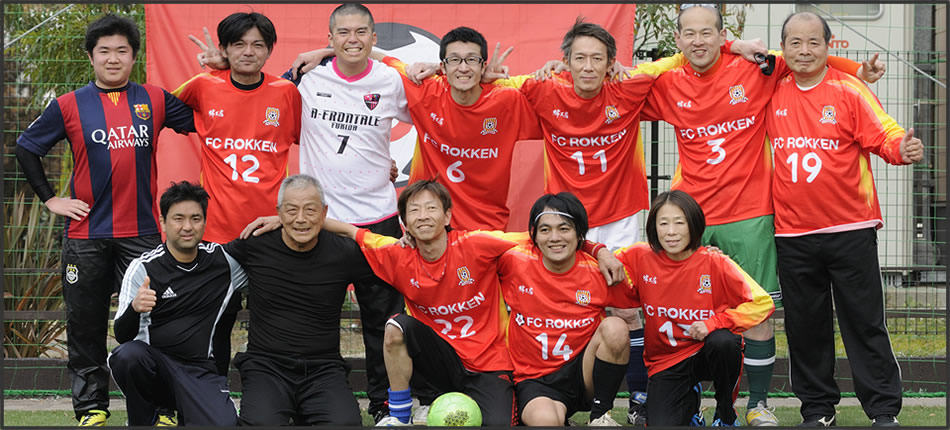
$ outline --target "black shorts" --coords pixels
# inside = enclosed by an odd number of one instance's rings
[[[525,406],[532,400],[538,397],[547,397],[566,405],[568,418],[578,411],[590,411],[591,403],[587,396],[583,373],[583,365],[585,348],[582,353],[554,372],[539,378],[529,379],[516,383],[515,387],[518,406],[519,416],[523,413]]]
[[[409,384],[414,388],[425,388],[435,390],[437,394],[452,392],[461,392],[469,396],[478,403],[482,414],[482,424],[488,426],[512,426],[516,424],[514,391],[511,371],[474,372],[466,369],[452,346],[427,326],[413,317],[400,313],[392,317],[388,323],[400,327],[403,332],[406,345],[413,364],[413,376]],[[422,376],[422,381],[417,376]]]

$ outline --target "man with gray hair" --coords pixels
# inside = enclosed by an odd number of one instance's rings
[[[897,418],[902,406],[901,372],[891,346],[885,318],[883,285],[879,266],[876,230],[884,226],[870,162],[871,152],[893,165],[908,165],[922,160],[925,149],[912,128],[905,131],[884,110],[879,100],[862,82],[852,76],[826,66],[831,30],[824,19],[812,13],[792,14],[781,28],[783,55],[793,74],[779,82],[767,110],[767,130],[775,159],[772,189],[779,276],[785,305],[785,327],[788,343],[792,389],[801,402],[802,426],[835,426],[836,405],[840,400],[840,391],[835,380],[835,316],[850,364],[855,392],[873,426],[899,426]]]
[[[286,178],[279,189],[277,210],[281,228],[261,235],[233,241],[225,246],[227,252],[243,266],[249,277],[248,304],[250,314],[247,351],[235,355],[234,364],[240,371],[243,395],[240,416],[241,425],[318,425],[360,425],[361,419],[358,405],[347,380],[348,371],[340,352],[340,316],[347,285],[372,279],[374,275],[360,249],[355,242],[321,230],[328,211],[323,190],[316,178],[302,174]]]

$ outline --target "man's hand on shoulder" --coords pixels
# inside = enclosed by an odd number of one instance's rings
[[[436,74],[440,71],[439,67],[439,63],[417,62],[406,67],[406,74],[407,78],[416,85],[420,85],[425,79]]]
[[[303,74],[312,70],[326,58],[334,56],[334,50],[331,48],[321,48],[315,50],[302,53],[297,56],[291,66],[291,72],[294,80],[298,79]]]
[[[275,215],[273,216],[259,217],[247,225],[242,231],[239,236],[240,239],[246,239],[253,235],[254,236],[259,236],[262,234],[275,230],[281,226],[279,216]]]
[[[762,40],[757,38],[748,40],[736,39],[732,43],[730,51],[735,54],[741,55],[745,60],[752,62],[757,62],[755,54],[768,55],[768,50]]]
[[[534,74],[534,79],[538,81],[544,81],[548,78],[550,78],[557,74],[561,73],[568,70],[563,61],[559,60],[549,60],[539,69]]]
[[[207,27],[203,27],[205,41],[203,42],[196,37],[190,34],[188,36],[189,40],[196,44],[202,52],[197,53],[198,62],[201,68],[210,67],[217,70],[225,70],[229,68],[228,60],[213,42]]]

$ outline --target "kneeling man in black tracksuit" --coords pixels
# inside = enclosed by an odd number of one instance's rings
[[[246,287],[247,277],[241,266],[216,243],[202,242],[209,196],[200,186],[184,181],[173,185],[161,195],[159,220],[167,237],[165,242],[132,262],[124,275],[114,327],[115,337],[120,344],[107,358],[113,377],[126,398],[129,426],[174,425],[174,415],[167,412],[176,410],[181,425],[208,426],[237,426],[236,408],[230,397],[226,377],[217,371],[212,339],[219,321],[232,299],[241,300],[235,291]]]

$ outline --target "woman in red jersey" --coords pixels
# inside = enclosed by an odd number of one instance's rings
[[[676,190],[662,193],[653,200],[646,224],[648,243],[639,243],[616,252],[627,269],[634,297],[641,304],[645,318],[645,342],[644,361],[649,374],[647,412],[648,425],[655,426],[689,425],[692,412],[698,407],[693,389],[701,380],[712,380],[716,390],[717,410],[714,425],[739,425],[734,406],[741,371],[743,339],[739,333],[760,323],[774,311],[774,305],[768,294],[728,256],[708,252],[700,243],[705,227],[705,218],[702,210],[693,198],[683,191]]]

